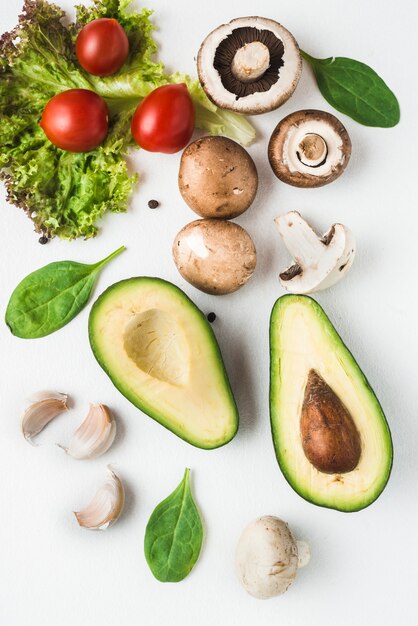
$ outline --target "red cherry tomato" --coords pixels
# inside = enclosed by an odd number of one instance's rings
[[[185,147],[188,143],[194,130],[195,114],[192,100],[185,84],[173,84],[159,87],[150,93],[139,105],[134,114],[131,125],[131,132],[137,144],[143,149],[154,152],[174,153]]]
[[[84,26],[79,33],[76,42],[76,52],[77,58],[80,64],[85,70],[91,74],[99,76],[108,76],[113,74],[118,71],[125,61],[129,52],[129,42],[126,34],[123,28],[115,19],[105,18],[100,18],[92,21]]]
[[[108,113],[105,101],[93,91],[82,89],[71,89],[56,95],[45,106],[40,123],[41,127],[50,141],[59,148],[72,152],[86,152],[95,148],[105,139],[108,128]]]

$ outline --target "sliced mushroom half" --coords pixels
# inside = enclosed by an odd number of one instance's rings
[[[291,33],[279,23],[269,19],[258,17],[242,17],[222,25],[211,32],[203,42],[198,53],[197,66],[200,82],[209,99],[221,108],[247,114],[258,114],[276,109],[290,97],[295,89],[300,78],[302,63],[298,45]]]
[[[337,283],[347,274],[353,263],[356,249],[354,237],[349,229],[342,224],[333,224],[323,236],[319,237],[311,227],[298,212],[292,211],[276,218],[275,222],[283,241],[294,260],[292,264],[279,275],[281,285],[289,292],[295,294],[306,294],[325,289]]]
[[[276,176],[284,182],[297,187],[320,187],[333,181],[341,175],[348,163],[351,153],[351,142],[347,131],[340,121],[330,113],[317,110],[302,110],[293,113],[281,120],[274,130],[269,143],[268,154],[270,164]]]

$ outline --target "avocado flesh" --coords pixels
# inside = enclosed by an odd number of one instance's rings
[[[182,291],[171,283],[157,278],[140,277],[122,281],[113,285],[101,295],[92,308],[89,320],[89,334],[91,346],[96,359],[122,394],[141,410],[183,439],[200,448],[215,448],[225,444],[233,438],[238,428],[238,413],[217,342],[211,327],[202,313]]]
[[[336,331],[320,305],[307,296],[286,295],[278,299],[273,308],[270,326],[270,412],[273,441],[278,462],[285,477],[294,490],[307,500],[318,505],[343,511],[357,511],[371,504],[382,492],[390,475],[393,453],[390,431],[380,404],[360,368]],[[303,450],[300,428],[301,413],[308,376],[311,370],[315,370],[333,390],[348,410],[360,435],[361,453],[359,462],[354,470],[340,474],[331,474],[318,471],[308,460]]]

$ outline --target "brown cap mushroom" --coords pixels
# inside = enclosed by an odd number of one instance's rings
[[[177,235],[173,243],[173,257],[178,270],[184,279],[203,292],[215,295],[222,295],[234,292],[244,285],[252,275],[256,264],[256,250],[253,242],[248,233],[236,223],[220,220],[201,219],[186,225]]]
[[[256,195],[258,184],[258,177],[256,167],[248,152],[238,144],[230,139],[220,136],[214,137],[208,136],[191,143],[184,151],[181,159],[178,180],[179,188],[183,198],[190,208],[202,217],[229,219],[236,217],[245,211],[252,203]]]
[[[332,114],[317,110],[302,110],[293,113],[281,120],[272,133],[268,148],[268,155],[271,166],[276,176],[284,182],[297,187],[319,187],[331,182],[340,176],[348,163],[351,153],[351,142],[347,131],[340,121]]]
[[[220,26],[206,37],[199,50],[197,64],[199,79],[209,99],[221,108],[247,114],[258,114],[276,109],[290,97],[295,89],[300,78],[302,63],[298,45],[291,33],[280,24],[270,19],[258,17],[242,17]]]

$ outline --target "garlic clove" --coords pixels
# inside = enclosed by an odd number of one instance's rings
[[[91,459],[96,458],[105,453],[111,447],[116,435],[116,422],[111,412],[107,406],[100,404],[90,404],[90,409],[85,419],[73,434],[68,447],[60,446],[71,456],[76,459]]]
[[[109,466],[107,467],[109,474],[105,483],[101,486],[92,500],[85,508],[78,512],[73,512],[80,526],[92,530],[104,530],[117,521],[123,510],[125,498],[124,490],[122,482]]]
[[[67,401],[67,395],[62,393],[50,391],[42,391],[33,395],[30,399],[31,404],[26,409],[21,418],[21,429],[25,439],[32,443],[32,438],[40,432],[54,418],[64,411],[68,410]]]

